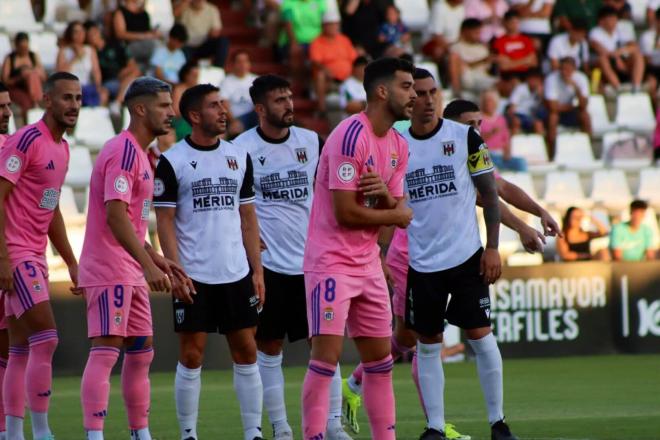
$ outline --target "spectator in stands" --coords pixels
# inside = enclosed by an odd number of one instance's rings
[[[534,39],[537,43],[537,48],[541,49],[546,47],[552,33],[550,20],[555,0],[510,0],[511,9],[517,12],[520,16],[520,31],[524,34]]]
[[[96,50],[100,68],[103,88],[108,91],[108,97],[111,101],[110,108],[113,114],[119,114],[123,97],[125,91],[133,80],[142,74],[137,64],[134,59],[129,57],[126,50],[123,45],[114,40],[106,41],[98,25],[95,22],[89,21],[84,24],[87,31],[87,43]]]
[[[508,11],[509,7],[505,0],[465,0],[465,17],[478,19],[482,22],[481,35],[481,41],[487,45],[495,38],[503,35],[505,31],[503,25],[504,14]]]
[[[580,261],[593,260],[610,261],[610,255],[608,249],[602,249],[597,252],[592,254],[590,245],[592,240],[601,237],[607,236],[609,232],[606,226],[596,218],[592,216],[588,216],[588,220],[592,227],[587,230],[582,228],[585,213],[582,209],[575,207],[569,207],[565,214],[562,227],[563,237],[559,236],[557,239],[557,251],[562,261]]]
[[[554,150],[558,126],[579,127],[591,136],[591,123],[587,108],[589,93],[589,80],[583,72],[577,70],[574,58],[570,57],[560,59],[560,68],[547,76],[544,85],[544,92],[547,106],[549,111],[547,133],[549,153],[550,158],[554,158]]]
[[[616,11],[618,18],[622,21],[628,21],[632,25],[632,10],[631,5],[625,0],[603,0],[603,6],[612,8]]]
[[[185,26],[188,34],[188,44],[186,51],[189,59],[198,60],[206,58],[210,58],[213,64],[218,67],[224,67],[229,47],[229,40],[221,35],[223,28],[219,8],[205,0],[179,0],[174,9],[174,14],[178,21]]]
[[[553,10],[552,16],[556,27],[564,32],[571,28],[571,21],[578,18],[584,20],[587,24],[588,30],[596,25],[597,17],[598,12],[602,5],[602,0],[557,0]]]
[[[657,10],[660,8],[660,0],[648,0],[646,12],[646,16],[647,20],[646,23],[649,25],[653,23],[654,23]]]
[[[449,73],[451,86],[455,95],[459,97],[464,90],[473,94],[477,94],[494,86],[498,79],[489,74],[493,59],[487,46],[481,42],[481,34],[482,24],[480,20],[468,17],[461,25],[461,36],[458,42],[452,46],[449,61]]]
[[[351,75],[353,62],[358,55],[349,38],[340,33],[340,18],[338,14],[329,11],[324,15],[322,29],[322,33],[310,43],[309,56],[312,63],[312,69],[314,88],[318,102],[318,111],[323,115],[326,111],[325,96],[332,82],[341,82],[345,80]]]
[[[314,39],[320,35],[322,31],[323,17],[326,10],[326,4],[325,0],[282,0],[281,10],[284,30],[281,34],[279,44],[284,53],[294,65],[298,67],[298,63],[306,57],[310,45]]]
[[[226,101],[225,107],[227,108],[230,122],[229,127],[229,132],[230,136],[236,135],[257,125],[258,119],[249,91],[250,87],[257,76],[251,72],[251,62],[248,50],[237,50],[232,54],[230,59],[231,65],[231,71],[225,78],[220,85],[220,92],[222,96]]]
[[[510,119],[510,124],[515,135],[520,132],[529,133],[531,132],[543,135],[545,132],[544,125],[548,115],[547,111],[544,105],[543,76],[540,70],[536,69],[528,73],[525,81],[516,86],[510,96],[507,111],[507,115]]]
[[[589,48],[589,44],[587,40],[587,24],[585,20],[581,18],[575,18],[570,21],[571,25],[567,32],[555,35],[550,41],[547,54],[551,65],[552,70],[559,70],[559,60],[565,57],[570,57],[574,58],[578,69],[588,72],[590,56]]]
[[[511,156],[511,135],[505,118],[502,114],[498,113],[499,100],[499,96],[497,92],[493,90],[487,90],[482,93],[481,98],[481,105],[482,119],[480,132],[483,139],[488,146],[494,165],[501,170],[522,171],[526,171],[527,167],[526,161],[522,158]]]
[[[343,82],[339,88],[340,106],[343,111],[349,115],[357,113],[363,110],[366,106],[366,92],[363,85],[365,68],[369,61],[368,57],[362,56],[358,56],[353,63],[352,75]]]
[[[63,36],[63,43],[58,52],[56,64],[56,70],[68,72],[77,76],[82,87],[82,106],[93,106],[106,105],[108,100],[108,91],[102,87],[102,79],[100,67],[96,50],[85,43],[86,39],[86,33],[83,24],[78,21],[72,21],[67,27]]]
[[[653,241],[653,233],[650,227],[643,223],[648,207],[647,203],[641,200],[634,200],[630,206],[630,220],[626,222],[622,222],[614,226],[611,233],[610,244],[612,251],[612,256],[615,261],[631,261],[656,260],[656,250]]]
[[[171,138],[168,138],[166,144],[171,144],[184,138],[191,133],[191,127],[181,116],[179,106],[180,101],[184,91],[193,86],[199,84],[199,76],[200,72],[199,67],[195,62],[188,62],[179,70],[179,82],[173,87],[172,94],[172,99],[175,116],[173,123],[174,130],[170,130]]]
[[[508,96],[519,80],[524,79],[525,75],[532,69],[538,67],[538,60],[533,42],[529,36],[520,34],[520,21],[518,12],[514,11],[508,11],[504,17],[505,34],[495,39],[493,45],[493,49],[496,56],[496,62],[501,78],[506,85],[506,94]]]
[[[170,30],[168,40],[166,46],[160,46],[155,50],[150,62],[155,77],[171,84],[176,84],[178,81],[178,73],[186,62],[185,54],[182,50],[188,39],[188,34],[186,28],[177,22]]]
[[[393,4],[393,0],[341,0],[341,8],[343,28],[343,33],[349,37],[358,51],[367,53],[373,58],[378,58],[384,49],[384,45],[379,42],[378,38],[380,26],[384,20],[386,7]]]
[[[127,45],[128,52],[137,62],[143,71],[147,71],[152,54],[156,47],[157,41],[162,35],[160,29],[152,29],[150,17],[144,6],[144,0],[121,0],[120,6],[115,12],[113,16],[113,32],[115,38]]]
[[[425,33],[424,39],[425,43],[422,48],[422,52],[429,57],[435,62],[442,65],[451,45],[458,41],[460,34],[460,28],[461,24],[465,18],[465,8],[463,0],[436,0],[432,3],[428,26]]]
[[[589,38],[592,49],[596,52],[598,59],[597,63],[602,71],[604,79],[616,90],[620,89],[621,83],[630,80],[634,91],[640,90],[644,72],[644,59],[634,39],[620,28],[616,10],[609,7],[602,7],[598,14],[598,26],[592,29],[589,34]]]
[[[385,54],[387,56],[397,57],[404,53],[408,53],[412,52],[411,35],[407,26],[405,26],[401,20],[400,11],[396,6],[391,5],[386,8],[385,22],[380,26],[379,41],[386,45]]]
[[[27,123],[27,111],[41,101],[43,93],[42,85],[46,78],[46,73],[37,54],[29,50],[29,38],[27,34],[23,32],[18,32],[14,39],[14,51],[7,55],[3,63],[1,79],[9,90],[12,102],[19,106],[24,123]]]
[[[653,91],[657,89],[658,82],[660,81],[660,7],[655,12],[651,27],[641,35],[639,43],[640,49],[645,58],[646,68],[646,76],[649,86],[649,90]]]

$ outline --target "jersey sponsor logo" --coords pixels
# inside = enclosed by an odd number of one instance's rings
[[[193,212],[202,212],[212,210],[232,210],[236,205],[236,196],[238,188],[238,181],[235,179],[231,179],[223,177],[219,177],[216,182],[211,178],[205,178],[197,181],[193,181],[191,185],[192,189]]]
[[[391,163],[390,161],[391,168],[396,168],[396,167],[398,163],[398,155],[396,152],[392,152],[391,155]]]
[[[7,160],[5,166],[7,171],[11,173],[14,173],[21,169],[22,163],[21,159],[17,156],[15,155],[11,155]]]
[[[300,148],[295,150],[296,156],[297,159],[299,163],[304,164],[308,162],[308,159],[307,152],[306,148]]]
[[[59,191],[54,188],[48,188],[44,190],[39,206],[40,208],[49,210],[53,210],[57,207],[59,200]]]
[[[165,191],[165,185],[162,179],[158,178],[154,178],[154,195],[155,197],[159,197],[163,195]]]
[[[51,160],[50,160],[46,167],[46,170],[55,170],[54,162]]]
[[[147,199],[146,199],[144,200],[143,201],[143,205],[141,215],[141,219],[144,220],[149,220],[150,209],[151,205],[151,200]]]
[[[289,170],[285,179],[278,173],[273,173],[260,179],[260,184],[263,200],[276,201],[306,201],[309,197],[309,178],[306,171]]]
[[[468,167],[471,174],[474,174],[490,170],[494,167],[493,166],[487,147],[483,143],[477,152],[469,155],[468,160]]]
[[[197,163],[197,161],[191,161],[190,164],[193,168],[194,169],[196,169]]]
[[[455,152],[455,145],[454,141],[450,141],[446,142],[442,142],[443,154],[446,156],[452,156]]]
[[[340,180],[345,183],[351,182],[355,178],[356,172],[354,165],[348,162],[343,162],[345,163],[340,164],[337,170],[337,175]]]
[[[126,177],[122,175],[120,175],[115,179],[114,183],[114,187],[115,191],[121,194],[125,194],[128,191],[129,185],[128,181]]]
[[[227,166],[232,170],[238,170],[239,167],[238,164],[236,157],[232,156],[225,156],[227,161]]]
[[[406,181],[408,188],[409,196],[411,203],[443,197],[452,196],[458,193],[454,182],[455,174],[453,166],[435,165],[430,173],[427,173],[425,168],[420,168],[406,174]]]
[[[258,162],[263,166],[265,164],[266,158],[267,157],[261,156],[259,157],[258,158]]]

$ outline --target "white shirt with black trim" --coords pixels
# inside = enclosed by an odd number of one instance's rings
[[[409,159],[405,183],[405,188],[413,214],[413,219],[407,230],[409,241],[409,263],[416,271],[426,273],[441,271],[458,266],[470,258],[481,246],[475,207],[477,194],[471,177],[493,172],[494,168],[486,146],[480,135],[471,127],[442,118],[435,129],[425,136],[414,136],[411,128],[403,134],[409,145]]]
[[[203,147],[196,145],[187,137],[162,154],[156,169],[154,184],[154,207],[159,208],[176,208],[175,223],[179,260],[188,275],[196,281],[208,284],[224,284],[238,281],[249,273],[249,266],[242,238],[239,205],[253,203],[255,199],[252,162],[246,151],[228,142],[220,141],[215,146]]]
[[[304,250],[312,203],[314,178],[323,142],[315,132],[300,127],[290,127],[287,136],[281,139],[270,139],[257,127],[245,132],[234,140],[235,145],[248,153],[253,160],[256,198],[256,211],[258,217],[261,237],[267,248],[262,254],[262,264],[268,269],[278,273],[293,275],[302,274]]]

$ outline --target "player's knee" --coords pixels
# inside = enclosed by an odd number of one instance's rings
[[[58,343],[58,337],[57,330],[53,329],[49,329],[34,333],[28,338],[29,344],[31,350],[37,347],[41,350],[52,355],[55,351],[57,347]]]
[[[435,344],[442,343],[443,341],[443,335],[441,332],[440,334],[430,335],[422,335],[420,334],[418,339],[421,343],[426,344]]]
[[[465,332],[468,339],[473,340],[477,340],[482,338],[486,336],[492,332],[492,331],[490,327],[484,327],[480,328],[470,329],[465,329]]]
[[[241,364],[251,364],[256,363],[257,358],[256,349],[256,344],[252,341],[245,341],[238,344],[232,345],[230,349],[232,358],[234,363]]]
[[[257,340],[257,349],[261,352],[267,355],[272,356],[277,356],[282,353],[283,347],[283,340]]]
[[[409,348],[411,349],[415,347],[417,339],[414,333],[407,329],[403,328],[402,329],[396,328],[395,333],[395,340],[400,346]]]
[[[180,354],[180,363],[187,368],[191,369],[195,369],[201,367],[203,362],[204,355],[203,351],[199,347],[193,346],[182,348]]]

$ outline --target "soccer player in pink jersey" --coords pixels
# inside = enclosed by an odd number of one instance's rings
[[[26,397],[31,414],[33,439],[52,439],[47,416],[52,384],[52,357],[58,343],[56,327],[48,296],[48,273],[45,255],[49,237],[67,265],[75,289],[78,265],[67,238],[63,219],[58,206],[60,190],[68,167],[69,153],[68,144],[62,137],[66,129],[75,127],[82,98],[81,87],[77,77],[69,73],[59,72],[50,76],[45,84],[44,103],[46,110],[42,119],[34,124],[27,125],[6,140],[0,154],[0,230],[5,231],[0,236],[0,287],[3,291],[5,314],[8,320],[10,349],[3,387],[3,398],[6,417],[7,439],[23,439],[23,421]]]
[[[7,326],[7,320],[4,313],[4,301],[0,300],[0,440],[6,440],[6,425],[4,407],[2,400],[2,388],[7,362],[9,344]],[[12,115],[10,94],[4,83],[0,82],[0,149],[3,146],[8,136],[9,126],[9,122]]]
[[[329,402],[329,388],[341,351],[345,327],[354,339],[364,365],[364,388],[365,404],[371,427],[371,438],[378,440],[395,439],[395,408],[391,377],[393,362],[390,354],[391,312],[388,290],[380,263],[377,241],[379,227],[393,225],[407,227],[412,217],[403,197],[403,178],[406,168],[408,153],[407,142],[391,127],[396,120],[409,119],[416,96],[413,87],[413,65],[406,61],[392,58],[383,58],[369,64],[366,69],[364,84],[368,101],[367,110],[342,121],[328,138],[320,158],[303,264],[307,296],[308,318],[312,347],[311,358],[303,386],[302,400],[304,440],[320,440],[324,438]]]
[[[80,266],[80,285],[83,289],[87,307],[88,336],[93,342],[82,379],[81,394],[84,426],[88,440],[103,439],[103,428],[108,406],[111,371],[123,346],[125,353],[121,376],[122,388],[132,440],[151,440],[148,424],[150,400],[149,368],[153,358],[151,313],[149,299],[149,290],[170,292],[174,283],[187,281],[181,269],[155,252],[145,241],[154,186],[153,172],[146,151],[156,137],[168,133],[174,116],[170,85],[154,78],[142,77],[135,80],[128,89],[124,98],[131,117],[129,128],[108,141],[97,158],[90,182],[89,210]]]

